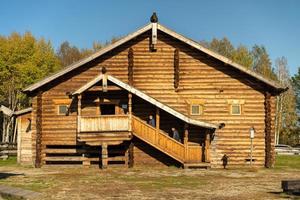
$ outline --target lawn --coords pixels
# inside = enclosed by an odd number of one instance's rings
[[[0,167],[7,166],[17,166],[17,158],[14,156],[9,157],[7,160],[1,160],[0,158]]]
[[[0,184],[4,184],[36,191],[43,193],[41,199],[278,199],[289,198],[289,196],[281,193],[281,180],[286,179],[300,179],[300,169],[299,167],[300,157],[278,156],[275,169],[261,169],[257,170],[245,169],[235,169],[223,170],[219,169],[201,170],[180,169],[173,167],[162,167],[158,168],[148,167],[136,167],[131,169],[117,168],[112,168],[105,170],[100,170],[96,168],[66,167],[45,167],[38,169],[28,167],[24,167],[17,165],[14,158],[4,161],[0,161],[0,169],[2,176],[0,180]]]
[[[299,169],[300,171],[300,155],[277,155],[276,158],[276,162],[275,169],[283,169],[281,170],[288,169]]]

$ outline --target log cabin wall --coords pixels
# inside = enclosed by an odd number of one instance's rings
[[[32,129],[31,118],[31,113],[28,113],[18,117],[18,156],[17,154],[18,163],[26,165],[33,165],[32,152],[32,140],[31,136],[32,132],[31,127]]]
[[[76,113],[72,112],[67,116],[59,116],[56,111],[56,99],[70,101],[66,93],[74,91],[98,75],[102,66],[107,68],[108,73],[128,84],[128,51],[130,47],[133,49],[134,57],[133,78],[135,87],[176,110],[186,115],[190,114],[188,101],[195,99],[203,100],[203,114],[198,116],[189,116],[195,119],[203,120],[213,123],[223,123],[227,125],[222,129],[216,131],[211,147],[211,160],[213,167],[221,167],[221,157],[226,153],[229,157],[229,166],[245,166],[245,160],[249,155],[250,144],[249,133],[249,127],[254,126],[256,130],[256,136],[254,140],[254,153],[255,165],[263,167],[265,159],[265,144],[264,135],[265,125],[264,121],[265,115],[263,85],[256,80],[227,65],[222,63],[159,31],[157,45],[157,51],[153,52],[149,50],[149,40],[151,33],[147,32],[130,41],[110,52],[72,72],[54,81],[46,87],[43,96],[43,147],[50,144],[54,145],[76,145]],[[245,101],[242,107],[242,114],[238,116],[229,115],[229,100],[241,100]],[[174,52],[176,48],[179,52],[179,63],[180,73],[179,86],[175,92],[174,85]],[[36,112],[35,103],[33,103],[33,116]],[[33,130],[33,141],[35,136]]]

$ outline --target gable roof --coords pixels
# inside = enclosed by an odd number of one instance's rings
[[[189,124],[195,125],[207,128],[216,129],[220,126],[213,124],[193,119],[186,116],[180,113],[166,105],[162,103],[148,95],[137,89],[110,75],[105,75],[101,74],[89,82],[84,85],[74,92],[73,91],[72,95],[78,95],[82,93],[90,88],[103,79],[104,76],[107,76],[107,79],[113,83],[137,96],[154,105],[172,115],[176,117]]]
[[[112,44],[107,46],[100,50],[96,52],[90,56],[72,64],[65,68],[52,75],[41,80],[29,86],[22,91],[24,92],[31,92],[56,79],[62,76],[67,73],[72,71],[89,62],[110,51],[121,45],[138,36],[144,33],[152,28],[152,24],[150,23],[143,27]],[[204,47],[198,43],[188,38],[173,31],[158,23],[157,25],[157,29],[191,46],[192,47],[201,51],[216,59],[221,61],[238,70],[245,73],[258,80],[266,84],[272,88],[276,90],[281,91],[285,89],[280,85],[274,81],[267,79],[261,75],[238,64],[227,58]]]

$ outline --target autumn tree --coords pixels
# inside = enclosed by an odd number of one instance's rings
[[[253,65],[252,69],[258,73],[270,79],[276,80],[276,75],[273,70],[271,61],[266,49],[264,46],[254,45],[251,52],[253,59]]]
[[[240,45],[234,50],[231,56],[232,60],[235,62],[240,64],[245,67],[249,69],[251,69],[253,65],[253,58],[251,54],[251,53],[246,46],[242,45]]]
[[[63,42],[60,46],[57,51],[57,55],[60,61],[62,66],[65,67],[74,63],[80,60],[89,56],[95,52],[110,44],[111,44],[119,40],[121,38],[119,37],[112,37],[112,39],[104,43],[101,43],[97,41],[93,42],[92,48],[83,48],[81,49],[73,45],[72,45],[67,41]]]
[[[0,86],[0,104],[2,104],[14,111],[30,105],[29,99],[22,93],[22,89],[42,78],[58,70],[60,67],[59,61],[56,56],[53,48],[50,42],[43,39],[36,39],[29,31],[24,34],[14,33],[8,36],[0,36],[0,82],[2,83]],[[2,141],[8,142],[11,138],[12,131],[14,126],[14,119],[5,117],[4,120],[4,125],[2,135]]]

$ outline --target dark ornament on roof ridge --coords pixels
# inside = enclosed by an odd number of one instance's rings
[[[153,13],[150,19],[151,23],[157,23],[158,22],[158,18],[155,11],[154,13],[153,11]]]

